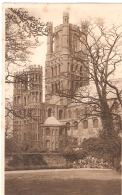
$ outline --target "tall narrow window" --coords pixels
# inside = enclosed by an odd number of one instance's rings
[[[49,149],[50,147],[50,141],[48,139],[46,142],[46,148]]]
[[[54,86],[55,85],[51,84],[52,88],[52,93],[54,93]]]
[[[52,130],[52,135],[55,135],[55,129]]]
[[[48,110],[48,117],[51,117],[52,113],[52,109],[50,107]]]
[[[53,67],[51,67],[52,76],[52,78],[54,74],[53,73]]]
[[[63,110],[59,110],[59,119],[61,120],[63,117]]]
[[[68,121],[66,124],[66,129],[69,130],[70,130],[70,123]]]
[[[68,112],[69,116],[70,119],[72,117],[72,113],[70,109]]]
[[[57,94],[58,90],[58,86],[56,82],[55,84],[55,91]]]
[[[93,128],[98,128],[98,119],[96,118],[94,119],[93,120]]]
[[[78,122],[76,121],[74,121],[73,126],[74,126],[74,130],[78,129]]]
[[[59,76],[60,74],[60,63],[59,65]]]
[[[57,65],[55,68],[55,76],[57,76]]]
[[[50,134],[50,128],[47,127],[45,131],[47,132],[45,133],[48,137]]]
[[[87,129],[88,127],[88,120],[84,120],[83,123],[83,129]]]
[[[56,143],[52,142],[52,150],[55,150],[55,144]]]

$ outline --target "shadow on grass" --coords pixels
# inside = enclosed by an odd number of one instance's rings
[[[121,184],[120,180],[102,180],[76,179],[64,179],[66,180],[61,179],[57,179],[47,180],[42,178],[40,179],[39,177],[35,179],[33,178],[32,178],[28,180],[23,179],[23,177],[20,177],[12,179],[10,178],[6,180],[5,187],[5,195],[121,195]]]

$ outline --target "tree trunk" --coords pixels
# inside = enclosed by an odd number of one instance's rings
[[[105,136],[109,136],[109,138],[112,134],[113,136],[114,131],[114,127],[113,116],[109,108],[109,106],[107,102],[107,100],[103,100],[105,101],[102,101],[101,106],[101,120],[103,129],[103,133]]]

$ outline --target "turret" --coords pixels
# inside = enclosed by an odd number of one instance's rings
[[[47,57],[46,55],[47,59],[47,61],[50,57],[50,56],[53,52],[53,23],[52,22],[48,22],[47,29],[48,27],[48,31],[47,42]]]
[[[69,54],[69,13],[65,12],[63,14],[63,35],[62,39],[63,37],[62,48],[62,54]]]
[[[63,15],[63,24],[69,24],[69,13],[68,12],[64,12]]]

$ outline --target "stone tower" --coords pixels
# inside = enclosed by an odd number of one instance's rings
[[[39,140],[38,134],[41,122],[42,123],[43,123],[44,117],[42,112],[43,108],[42,97],[42,67],[34,65],[35,66],[30,66],[28,70],[26,71],[19,72],[15,73],[14,80],[14,84],[13,105],[14,114],[13,125],[13,129],[14,137],[18,144],[19,144],[24,148],[30,147],[34,145],[34,146],[38,146]]]
[[[65,12],[63,14],[63,24],[60,25],[54,28],[54,32],[53,29],[53,25],[50,21],[48,24],[49,33],[47,39],[47,48],[46,63],[45,67],[46,81],[46,100],[49,104],[53,98],[54,101],[54,95],[57,94],[62,93],[69,94],[74,94],[75,90],[79,87],[83,85],[82,78],[82,77],[84,70],[81,64],[74,61],[74,53],[78,51],[80,44],[78,40],[78,38],[80,35],[80,30],[79,26],[75,25],[69,23],[69,13]],[[65,100],[65,104],[67,104],[66,102]]]

